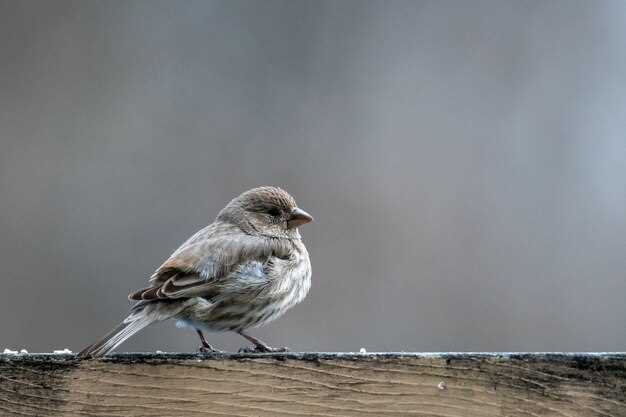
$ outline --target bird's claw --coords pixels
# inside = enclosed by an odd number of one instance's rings
[[[276,353],[287,352],[290,350],[286,347],[285,347],[273,348],[275,347],[256,345],[258,346],[250,347],[244,347],[240,348],[238,352],[241,353]]]
[[[216,349],[211,346],[200,346],[197,350],[201,353],[224,353],[224,352],[218,349]]]

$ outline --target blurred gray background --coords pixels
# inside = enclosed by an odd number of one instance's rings
[[[0,1],[0,261],[2,268],[0,298],[0,350],[5,347],[42,351],[67,347],[76,351],[111,329],[128,310],[127,293],[144,285],[149,275],[184,239],[209,222],[229,199],[261,183],[284,186],[318,221],[301,229],[314,264],[311,295],[284,317],[252,334],[295,350],[527,351],[531,350],[626,350],[626,3],[619,1],[82,1],[15,1]],[[123,346],[122,350],[195,350],[198,344],[195,334],[170,322],[154,326]],[[209,339],[221,348],[236,349],[246,343],[240,336],[216,334]]]

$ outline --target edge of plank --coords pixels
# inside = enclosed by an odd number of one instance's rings
[[[76,354],[36,353],[0,353],[0,362],[42,362],[71,363],[88,360],[93,360],[118,363],[160,363],[190,360],[222,360],[267,359],[309,361],[330,360],[339,360],[360,361],[400,359],[432,359],[459,360],[482,360],[489,359],[506,361],[511,360],[520,360],[530,362],[574,362],[584,368],[586,363],[601,360],[611,360],[626,361],[626,352],[369,352],[365,353],[353,352],[302,352],[268,353],[195,353],[173,352],[162,353],[148,352],[130,352],[126,353],[115,353],[101,358],[93,359],[78,358]]]

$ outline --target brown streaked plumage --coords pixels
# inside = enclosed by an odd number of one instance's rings
[[[297,207],[295,200],[285,191],[277,187],[259,187],[245,192],[231,201],[218,215],[215,221],[192,236],[175,251],[151,276],[149,286],[130,294],[129,299],[138,301],[124,321],[101,340],[83,350],[79,356],[102,356],[151,323],[171,318],[194,328],[200,337],[202,351],[214,351],[203,335],[202,330],[237,332],[255,345],[254,351],[271,351],[278,350],[245,333],[245,329],[262,325],[277,318],[304,298],[309,290],[311,271],[309,257],[298,230],[299,226],[312,220],[311,216]]]

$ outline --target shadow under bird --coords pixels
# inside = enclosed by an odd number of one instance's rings
[[[272,348],[262,341],[246,333],[246,329],[259,326],[278,318],[290,308],[304,299],[310,288],[311,267],[308,253],[301,239],[298,227],[313,220],[312,216],[299,208],[291,195],[277,187],[264,186],[247,191],[232,200],[219,213],[215,221],[199,231],[179,247],[151,276],[148,287],[130,294],[129,299],[138,301],[120,325],[105,336],[79,353],[79,357],[97,357],[107,354],[136,333],[152,323],[168,319],[176,319],[180,324],[194,328],[199,336],[203,353],[217,351],[205,339],[203,331],[235,331],[252,343],[254,347],[246,351],[263,352],[285,351],[287,348]]]

